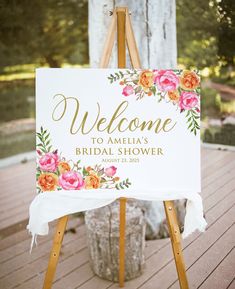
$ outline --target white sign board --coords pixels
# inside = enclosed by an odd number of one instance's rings
[[[169,70],[84,69],[38,69],[36,75],[36,113],[37,135],[37,188],[38,192],[74,191],[74,194],[95,196],[105,193],[117,198],[122,196],[151,199],[157,199],[158,192],[166,193],[167,197],[174,192],[200,193],[200,98],[199,77],[197,71]]]

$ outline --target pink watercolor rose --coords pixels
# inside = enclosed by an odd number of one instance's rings
[[[60,175],[59,180],[59,184],[63,189],[68,190],[79,190],[83,188],[84,186],[84,181],[82,176],[80,173],[73,171],[69,171]]]
[[[51,172],[55,172],[58,166],[59,160],[59,155],[58,157],[57,153],[53,153],[49,152],[42,156],[39,160],[39,165],[41,170],[44,171]]]
[[[116,173],[117,168],[115,166],[111,166],[107,168],[106,167],[105,172],[106,176],[111,177],[113,177]]]
[[[194,92],[183,91],[180,96],[179,103],[180,108],[182,109],[189,110],[196,106],[198,103],[198,97],[196,93]]]
[[[128,85],[124,87],[123,90],[122,94],[125,96],[128,96],[134,93],[134,90],[132,86]]]
[[[178,77],[173,71],[169,70],[155,70],[154,73],[154,83],[156,83],[159,90],[162,91],[169,91],[176,90],[179,85],[179,79]]]

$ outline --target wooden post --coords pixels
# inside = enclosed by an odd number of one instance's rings
[[[174,205],[173,201],[164,201],[164,206],[170,235],[172,247],[173,252],[176,266],[180,285],[181,289],[187,289],[189,288],[186,273],[181,244],[181,236],[177,220],[176,211],[175,213]]]
[[[53,244],[49,260],[47,271],[45,277],[43,288],[44,289],[51,289],[55,273],[59,257],[62,244],[63,238],[67,223],[68,219],[68,216],[64,216],[58,220],[58,222],[56,230],[54,237]]]

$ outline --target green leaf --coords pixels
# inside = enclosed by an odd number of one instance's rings
[[[50,133],[48,133],[45,137],[45,142],[47,140],[50,135]]]
[[[125,77],[124,76],[123,72],[121,71],[119,71],[121,78]]]
[[[137,94],[141,91],[142,87],[141,86],[137,86],[135,89],[135,94]]]
[[[117,79],[120,79],[120,77],[118,73],[116,72],[115,74]]]
[[[82,174],[85,176],[89,175],[89,174],[85,168],[86,167],[83,167]]]
[[[98,171],[98,176],[100,176],[104,174],[104,168]]]
[[[194,122],[191,122],[188,127],[189,130],[192,126],[194,124],[192,123]]]
[[[154,86],[153,85],[150,89],[155,96],[156,94],[156,87]]]
[[[39,136],[38,134],[37,136],[42,143],[43,141],[43,139],[41,135]]]
[[[128,177],[127,179],[123,181],[118,183],[118,184],[115,185],[115,188],[119,190],[122,189],[129,188],[129,187],[131,184],[129,181]]]

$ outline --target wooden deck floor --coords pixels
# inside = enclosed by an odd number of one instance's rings
[[[234,222],[235,218],[235,210],[234,206],[235,200],[235,152],[213,150],[209,149],[202,149],[202,179],[204,206],[208,227],[204,234],[195,233],[183,241],[184,253],[190,288],[211,289],[235,289],[235,252],[234,248],[235,232]],[[28,215],[28,206],[33,197],[34,187],[34,162],[30,162],[1,170],[0,171],[1,187],[0,204],[0,289],[7,289],[15,288],[20,289],[34,289],[41,288],[47,264],[52,238],[54,223],[49,235],[38,240],[39,245],[30,256],[29,251],[30,237],[24,229]],[[117,284],[96,277],[90,269],[86,244],[85,227],[78,218],[70,218],[69,227],[76,227],[77,233],[68,232],[65,237],[62,252],[55,279],[53,289],[95,289],[118,288]],[[146,259],[146,270],[142,276],[125,284],[125,288],[130,289],[140,288],[145,289],[164,289],[168,288],[175,289],[179,286],[169,239],[147,241],[145,253]]]

